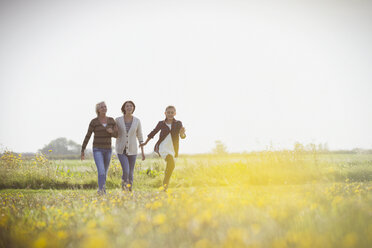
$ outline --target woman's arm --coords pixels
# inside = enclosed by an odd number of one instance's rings
[[[185,130],[186,132],[185,127],[181,127],[180,131],[180,135],[181,139],[185,139],[186,137]]]
[[[91,136],[94,129],[94,127],[93,120],[92,120],[89,125],[88,130],[82,145],[81,154],[81,160],[84,160],[85,159],[85,155],[84,152]]]
[[[179,134],[181,138],[181,139],[185,139],[186,137],[185,131],[186,131],[184,126],[183,126],[181,121],[179,121],[181,127],[179,133]]]
[[[109,121],[111,122],[110,125],[113,125],[113,128],[110,127],[106,128],[106,131],[112,136],[110,137],[114,137],[117,138],[118,136],[118,128],[116,123],[114,119],[112,118],[110,118]]]
[[[142,160],[146,160],[145,159],[144,149],[142,145],[141,147],[142,142],[140,145],[141,150]]]
[[[142,147],[146,145],[149,141],[150,140],[159,132],[161,128],[161,122],[162,124],[161,120],[154,129],[148,136],[146,141],[139,146]]]
[[[112,137],[113,137],[117,138],[118,136],[118,127],[116,122],[114,121],[116,120],[113,120],[114,124],[113,131],[112,135],[111,133]]]
[[[143,146],[147,145],[147,144],[151,138],[147,138],[147,140],[145,142],[140,144],[139,146],[142,148],[143,148]]]
[[[138,120],[138,124],[136,132],[137,140],[138,138],[139,143],[143,143],[143,137],[142,128],[140,120]]]
[[[144,148],[141,145],[143,142],[143,136],[141,124],[140,120],[138,120],[138,126],[136,132],[137,138],[140,144],[142,158],[142,160],[145,160]]]

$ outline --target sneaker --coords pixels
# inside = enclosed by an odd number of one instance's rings
[[[168,186],[167,184],[164,184],[163,187],[164,188],[163,191],[166,192],[167,192]]]

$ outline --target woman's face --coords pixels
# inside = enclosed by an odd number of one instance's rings
[[[126,103],[124,109],[125,109],[125,113],[128,114],[132,114],[134,109],[134,107],[132,103]]]
[[[98,112],[100,114],[106,114],[107,110],[107,107],[105,103],[103,103],[99,105]]]
[[[177,114],[176,113],[175,109],[172,108],[168,108],[165,113],[167,119],[171,120],[175,118],[173,117]]]

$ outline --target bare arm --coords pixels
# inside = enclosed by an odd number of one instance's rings
[[[140,144],[140,147],[143,148],[143,146],[148,145],[146,144],[150,141],[148,140],[151,140],[151,138],[147,138],[147,140],[145,142]]]
[[[146,145],[149,141],[150,140],[160,131],[161,127],[161,122],[159,122],[152,132],[148,135],[148,137],[146,141],[140,145],[142,147]]]

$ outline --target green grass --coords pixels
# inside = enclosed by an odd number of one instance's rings
[[[0,247],[107,247],[203,247],[372,247],[372,155],[360,154],[302,154],[290,152],[263,152],[254,154],[240,154],[219,156],[209,155],[181,156],[177,161],[168,193],[160,191],[165,163],[160,159],[137,160],[133,193],[123,192],[120,188],[122,170],[116,158],[112,159],[107,182],[107,195],[97,196],[97,174],[94,161],[64,160],[49,161],[44,157],[36,157],[32,160],[23,160],[10,154],[0,159]]]
[[[167,194],[154,190],[142,190],[129,194],[117,189],[110,190],[106,196],[98,197],[95,190],[8,190],[0,191],[1,200],[0,205],[0,247],[101,247],[109,244],[113,247],[240,247],[370,247],[372,226],[371,224],[372,184],[345,183],[320,184],[223,187],[177,188]]]
[[[318,182],[342,182],[347,179],[354,182],[363,182],[372,181],[372,155],[345,155],[341,154],[335,155],[301,155],[281,152],[267,152],[258,154],[249,155],[211,156],[189,156],[179,158],[176,163],[176,168],[171,182],[174,187],[184,187],[210,185],[218,186],[237,185],[261,185],[300,184]],[[76,160],[60,160],[39,162],[29,161],[19,161],[19,165],[7,166],[4,160],[0,168],[0,189],[13,188],[42,189],[92,189],[97,187],[97,176],[96,167],[93,160],[84,161]],[[137,160],[135,171],[135,177],[134,187],[141,189],[156,188],[161,186],[165,164],[161,158],[143,160]],[[107,188],[120,188],[122,171],[119,162],[115,157],[111,163],[107,180]]]

